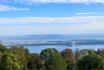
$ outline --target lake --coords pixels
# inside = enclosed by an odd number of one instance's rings
[[[25,46],[25,48],[27,48],[31,51],[29,52],[36,53],[40,53],[43,49],[50,48],[55,48],[59,51],[61,51],[67,48],[69,48],[73,50],[74,51],[76,49],[93,49],[97,50],[99,48],[104,48],[104,45],[90,45],[78,46],[67,46],[63,45],[59,45],[57,46]]]

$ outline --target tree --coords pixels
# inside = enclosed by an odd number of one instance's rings
[[[61,54],[63,58],[64,58],[67,63],[67,70],[73,70],[75,68],[74,65],[74,58],[73,51],[70,49],[66,49],[62,51]]]
[[[0,45],[0,61],[4,53],[8,51],[8,49],[4,46],[1,44]]]
[[[88,51],[88,55],[96,55],[96,51],[93,49],[89,49]]]
[[[76,61],[80,59],[80,50],[78,48],[75,52],[75,59]]]
[[[40,58],[38,58],[36,62],[36,68],[39,70],[47,70],[45,68],[44,61]]]
[[[46,70],[66,70],[66,63],[64,59],[62,58],[60,54],[56,53],[55,52],[54,56],[51,57],[46,63]]]
[[[57,50],[53,48],[49,48],[44,50],[43,50],[40,55],[40,56],[43,60],[45,65],[45,69],[48,70],[66,70],[66,62],[65,61]]]
[[[80,50],[80,57],[82,57],[88,55],[94,55],[95,54],[96,56],[96,51],[93,49],[84,49]]]
[[[0,44],[0,52],[4,53],[5,51],[6,53],[7,49],[4,45]]]
[[[79,60],[78,59],[77,66],[78,70],[104,70],[104,61],[102,57],[98,55],[89,55],[85,56]]]
[[[37,64],[39,57],[39,55],[34,53],[32,53],[32,55],[31,53],[27,63],[27,69],[32,70],[37,70]]]
[[[96,53],[99,55],[101,54],[101,50],[98,48]]]
[[[98,49],[97,52],[97,54],[103,56],[104,58],[104,49]]]
[[[2,57],[0,64],[0,70],[21,70],[20,67],[19,63],[17,62],[13,54],[8,52],[9,53],[5,53]]]
[[[21,70],[22,70],[26,69],[27,65],[27,60],[26,56],[27,58],[26,54],[26,50],[22,47],[13,46],[13,47],[8,50],[12,51],[10,52],[14,54],[17,60],[21,67]]]
[[[66,61],[69,62],[69,61],[73,61],[74,57],[73,56],[73,51],[70,49],[66,49],[62,51],[61,54]]]
[[[40,55],[40,59],[41,57],[45,63],[47,61],[51,58],[50,57],[54,56],[54,53],[60,53],[54,48],[48,48],[46,49],[41,51]]]

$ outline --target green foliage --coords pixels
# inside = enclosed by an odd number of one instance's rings
[[[79,60],[78,60],[77,64],[78,70],[104,70],[104,61],[102,57],[98,55],[89,55],[85,56]]]
[[[52,55],[53,57],[54,55],[54,53],[60,53],[54,48],[48,48],[46,49],[41,51],[40,56],[43,60],[44,61],[48,61]]]
[[[62,51],[61,54],[62,56],[65,60],[67,64],[67,70],[73,70],[75,68],[74,65],[74,55],[72,50],[70,49],[66,49]]]
[[[66,61],[66,62],[70,62],[73,61],[74,57],[73,55],[73,51],[70,49],[66,49],[62,51],[61,54]]]
[[[2,57],[0,64],[0,70],[20,70],[20,66],[16,60],[16,59],[12,53],[5,53]]]
[[[57,53],[55,53],[54,56],[51,57],[46,63],[46,69],[49,70],[66,70],[66,63],[64,59]]]
[[[40,57],[44,60],[42,61],[46,64],[45,65],[46,70],[66,70],[66,62],[65,61],[57,50],[53,48],[50,48],[43,50],[40,55]]]
[[[8,49],[4,46],[0,44],[0,53],[3,53],[8,52]]]
[[[37,54],[30,54],[30,56],[27,63],[27,69],[36,70],[37,68],[37,62],[39,58],[39,55]]]
[[[75,52],[75,59],[76,61],[80,59],[81,57],[80,50],[78,48]]]
[[[36,63],[36,66],[38,70],[46,70],[45,67],[45,65],[43,64],[45,64],[43,60],[40,58],[39,58]]]
[[[21,70],[22,70],[26,69],[27,63],[25,50],[23,47],[16,47],[14,46],[8,50],[12,51],[10,52],[14,54],[17,60],[21,67]]]
[[[74,52],[70,49],[66,49],[61,52],[62,53],[58,52],[55,48],[48,48],[44,50],[42,50],[40,54],[34,53],[30,53],[28,49],[26,48],[14,46],[10,48],[5,48],[7,47],[0,44],[0,70],[104,70],[104,49],[99,49],[96,51],[92,49],[88,49],[78,50],[78,49],[73,53]]]

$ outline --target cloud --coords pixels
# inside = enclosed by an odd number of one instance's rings
[[[9,2],[21,3],[34,4],[47,3],[88,3],[86,4],[93,3],[102,3],[103,5],[104,1],[104,0],[0,0],[1,3],[11,3]]]
[[[26,3],[104,3],[104,0],[15,0],[15,1],[23,3],[25,2]]]
[[[69,0],[70,3],[104,3],[104,0]]]
[[[72,17],[23,17],[7,18],[0,18],[0,35],[21,35],[25,34],[23,35],[34,34],[104,34],[103,32],[104,30],[104,16],[74,16]],[[12,25],[12,24],[16,24],[17,25]],[[34,24],[31,24],[32,23]],[[21,25],[22,24],[24,25]]]
[[[18,11],[21,10],[21,11],[24,10],[29,10],[29,8],[19,8],[10,6],[4,5],[0,5],[0,11],[5,11],[18,10]]]
[[[36,23],[84,23],[82,24],[87,23],[104,23],[104,16],[74,16],[72,17],[22,17],[8,18],[0,18],[0,24],[6,24],[4,23],[9,24],[7,23],[12,24],[16,24],[14,23],[19,24],[17,23],[23,24]]]
[[[17,25],[7,26],[9,25],[0,26],[0,35],[4,36],[5,35],[9,36],[10,35],[24,35],[39,34],[73,34],[71,35],[76,34],[104,34],[103,32],[104,30],[104,25],[102,22],[101,24],[97,23],[91,23],[89,24],[84,24],[72,25],[68,24],[70,25],[65,25],[61,26],[60,24],[56,25],[51,25],[50,27],[50,24],[44,25],[45,26],[41,25],[36,25],[38,24],[34,25]]]
[[[93,15],[98,14],[100,13],[92,12],[79,12],[75,14],[80,15]]]

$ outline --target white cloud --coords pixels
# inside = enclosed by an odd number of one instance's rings
[[[23,3],[25,2],[26,3],[104,3],[104,0],[16,0],[14,1]]]
[[[0,11],[4,11],[17,10],[29,10],[29,8],[19,8],[10,6],[4,5],[0,5]]]
[[[0,18],[0,24],[8,24],[6,25],[0,25],[0,35],[21,35],[25,34],[23,35],[32,34],[51,34],[49,33],[56,34],[93,34],[97,33],[100,34],[104,34],[103,32],[104,30],[104,16],[74,16],[72,17],[25,17],[9,18]],[[31,25],[30,23],[34,23],[34,26],[33,24]],[[11,25],[14,24],[15,24],[16,22],[16,25]],[[42,23],[44,24],[39,24]],[[23,24],[25,25],[20,25]],[[50,24],[51,22],[51,26]]]
[[[104,0],[0,0],[0,3],[8,3],[12,2],[19,3],[24,3],[31,4],[34,3],[32,4],[36,3],[34,4],[47,3],[87,3],[85,4],[94,3],[104,3]]]
[[[18,24],[19,23],[24,23],[22,24],[26,23],[24,24],[29,23],[104,23],[104,16],[74,16],[72,17],[22,17],[8,18],[0,18],[0,24],[10,23],[14,24],[14,23]]]
[[[51,25],[51,27],[48,23],[48,25],[41,26],[43,25],[16,25],[12,26],[14,25],[11,26],[7,26],[9,25],[5,26],[7,25],[1,26],[0,27],[0,35],[4,36],[5,35],[24,35],[39,34],[104,34],[103,30],[104,32],[104,25],[102,22],[101,24],[97,23],[91,23],[89,24],[84,24],[72,25],[68,24],[70,25],[65,25],[61,26],[60,24],[58,25]]]
[[[89,15],[100,14],[100,12],[95,13],[97,12],[79,12],[75,14],[80,15]]]
[[[69,0],[70,3],[104,3],[104,0]]]

